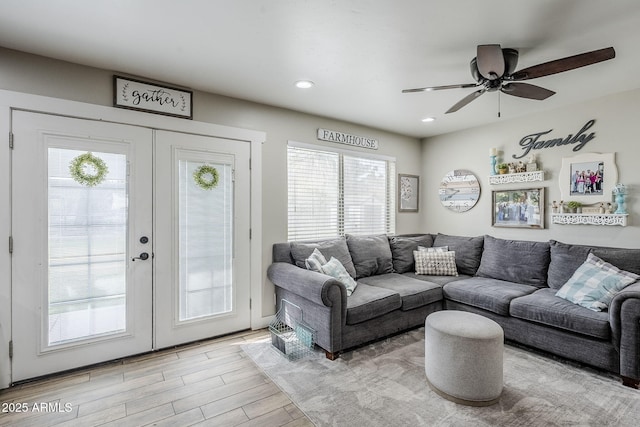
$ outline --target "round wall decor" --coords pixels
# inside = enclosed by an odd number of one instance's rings
[[[440,184],[439,191],[439,198],[443,206],[455,212],[464,212],[469,210],[475,206],[480,196],[480,186],[477,178],[471,171],[463,169],[449,171],[443,178]]]

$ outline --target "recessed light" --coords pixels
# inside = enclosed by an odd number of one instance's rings
[[[435,121],[435,118],[433,117],[427,117],[425,118],[424,118],[420,121],[427,123],[427,122],[431,122]]]
[[[295,86],[302,89],[306,89],[310,88],[314,86],[314,82],[309,80],[300,80],[295,83]]]

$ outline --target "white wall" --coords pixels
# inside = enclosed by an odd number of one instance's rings
[[[639,122],[640,116],[640,90],[634,90],[573,106],[522,118],[505,121],[501,123],[448,134],[423,140],[422,166],[423,188],[421,196],[423,213],[421,230],[471,236],[487,234],[501,238],[543,241],[553,239],[566,242],[612,246],[640,247],[640,142]],[[558,179],[563,157],[570,157],[584,153],[604,153],[615,152],[619,180],[631,190],[626,202],[630,225],[626,227],[612,226],[558,225],[550,223],[550,202],[561,200]],[[572,152],[574,145],[534,150],[539,164],[545,172],[545,181],[525,184],[488,185],[490,147],[496,147],[501,151],[500,156],[510,163],[514,154],[519,156],[522,152],[518,142],[526,135],[552,129],[554,130],[540,139],[558,138],[577,133],[586,122],[595,118],[596,123],[588,132],[595,132],[595,138],[587,143],[579,152]],[[491,208],[492,190],[545,187],[547,207],[544,230],[512,228],[496,228],[491,226]],[[446,209],[439,203],[438,189],[441,178],[452,169],[470,169],[478,178],[481,185],[481,195],[476,207],[465,213],[455,213]]]
[[[289,140],[344,148],[348,146],[319,142],[316,138],[317,127],[325,128],[379,139],[380,148],[376,153],[397,158],[397,173],[419,174],[421,144],[417,139],[344,122],[203,92],[195,91],[194,96],[194,120],[198,121],[267,132],[267,140],[263,147],[263,242],[262,261],[264,276],[262,315],[266,316],[274,313],[273,297],[274,287],[266,278],[266,269],[271,262],[271,248],[273,243],[287,241],[287,208],[286,145]],[[107,106],[111,106],[113,97],[112,76],[121,72],[93,68],[11,50],[0,48],[0,89],[41,95]],[[396,230],[399,234],[420,231],[420,213],[398,213]],[[354,148],[355,151],[372,152],[368,150]]]

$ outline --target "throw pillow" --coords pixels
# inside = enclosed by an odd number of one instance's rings
[[[322,266],[322,271],[326,274],[336,279],[345,285],[347,292],[347,296],[351,295],[355,289],[357,285],[356,281],[351,277],[343,266],[338,259],[332,257],[327,263]]]
[[[436,252],[448,252],[449,250],[448,246],[430,247],[417,246],[419,251]]]
[[[395,273],[404,273],[412,271],[415,271],[413,252],[420,245],[427,247],[431,246],[433,242],[433,237],[429,234],[424,235],[410,236],[394,236],[389,238],[390,247],[392,254],[393,268]]]
[[[347,235],[346,241],[355,267],[356,274],[355,278],[358,279],[377,274],[393,273],[393,268],[392,255],[388,238],[386,235],[367,236],[361,236]],[[373,265],[371,261],[376,261],[376,270],[372,269]]]
[[[322,266],[327,263],[326,259],[320,251],[316,247],[311,255],[305,261],[306,269],[322,273]]]
[[[435,238],[432,246],[436,247],[441,246],[446,246],[457,254],[456,258],[457,268],[460,274],[470,275],[471,276],[475,275],[480,264],[483,248],[484,236],[473,237],[455,236],[441,234],[437,234]]]
[[[416,270],[416,275],[430,275],[453,276],[458,276],[456,265],[455,251],[442,252],[414,251],[414,254]]]
[[[291,255],[296,265],[302,268],[306,268],[305,261],[313,252],[315,248],[319,249],[326,258],[336,257],[340,261],[350,275],[355,278],[356,272],[345,238],[338,238],[314,242],[291,242]]]
[[[621,291],[622,289],[640,279],[639,275],[619,269],[611,264],[590,253],[585,261],[575,272],[569,280],[555,295],[579,305],[595,311],[602,311],[607,309],[615,294]]]

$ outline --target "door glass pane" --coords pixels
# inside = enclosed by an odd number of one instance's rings
[[[232,168],[227,164],[206,163],[201,161],[179,160],[179,246],[178,250],[179,262],[179,320],[184,321],[196,318],[221,314],[232,311],[233,295],[232,259],[233,255],[232,236],[232,203],[233,199]],[[218,176],[217,185],[210,188],[214,179],[210,168],[214,168]],[[197,176],[201,177],[198,184]]]
[[[48,344],[54,345],[80,339],[121,332],[126,329],[126,282],[127,214],[127,160],[124,154],[93,152],[94,156],[102,160],[108,169],[103,181],[94,186],[83,185],[76,181],[70,171],[70,162],[87,151],[49,147],[48,153]],[[96,175],[96,171],[91,164],[82,167],[86,175]]]

